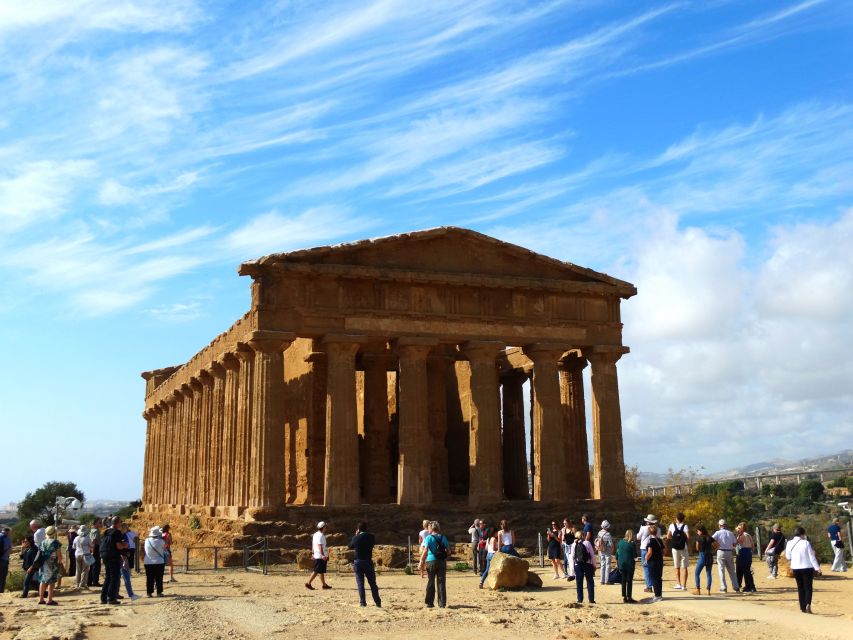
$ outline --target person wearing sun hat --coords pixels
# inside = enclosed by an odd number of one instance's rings
[[[645,586],[644,591],[648,593],[653,591],[652,579],[646,559],[646,553],[650,536],[649,529],[649,525],[657,525],[657,518],[652,514],[648,514],[644,520],[643,526],[640,527],[637,534],[637,539],[639,543],[641,563],[643,568]]]
[[[143,562],[146,576],[146,591],[149,598],[152,597],[156,589],[157,597],[162,597],[163,593],[163,580],[165,568],[167,560],[167,553],[166,544],[162,536],[162,529],[158,526],[154,526],[150,529],[148,537],[145,541],[143,548],[144,554]]]
[[[39,604],[58,605],[53,599],[54,588],[62,573],[62,559],[61,544],[56,538],[56,527],[48,526],[45,530],[45,538],[39,546],[39,551],[43,561],[39,573]],[[47,591],[47,602],[43,599]],[[31,566],[30,571],[34,570]]]

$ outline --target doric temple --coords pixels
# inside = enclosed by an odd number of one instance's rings
[[[623,449],[616,363],[624,353],[619,302],[637,293],[629,283],[465,229],[446,227],[354,243],[275,254],[241,264],[238,273],[251,277],[251,310],[183,365],[145,372],[147,433],[144,472],[143,511],[252,519],[272,518],[289,505],[440,504],[494,505],[504,500],[531,500],[545,503],[625,497]],[[583,369],[588,365],[592,413],[592,474],[590,468]],[[529,380],[529,402],[522,390]]]

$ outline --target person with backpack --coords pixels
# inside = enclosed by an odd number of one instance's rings
[[[108,522],[109,526],[103,533],[100,544],[100,552],[101,560],[105,567],[105,577],[102,586],[100,600],[102,604],[119,605],[119,592],[121,581],[121,566],[122,562],[121,551],[127,548],[127,544],[124,540],[124,536],[120,529],[121,523],[121,518],[117,516]]]
[[[611,562],[614,550],[614,545],[612,536],[609,532],[610,524],[608,520],[604,520],[601,524],[601,528],[596,537],[595,544],[596,551],[599,553],[600,575],[600,583],[603,585],[610,583]]]
[[[439,608],[443,608],[447,605],[446,582],[446,568],[449,546],[448,538],[441,534],[439,522],[430,522],[430,533],[424,541],[424,545],[419,564],[421,571],[426,568],[428,579],[425,597],[426,608],[433,608],[437,591]]]
[[[596,563],[596,555],[591,542],[584,539],[583,531],[578,531],[572,549],[572,559],[575,569],[577,596],[577,602],[583,604],[583,598],[584,578],[586,580],[589,603],[595,604],[594,576],[597,568]]]
[[[634,531],[628,528],[623,539],[619,541],[616,550],[617,565],[620,575],[620,579],[623,601],[623,603],[633,603],[637,602],[632,598],[632,591],[633,579],[635,568],[635,560],[637,552]]]
[[[707,585],[707,594],[710,595],[712,580],[712,569],[714,548],[716,544],[709,534],[706,527],[700,524],[697,528],[698,535],[695,541],[695,549],[697,553],[697,564],[695,570],[695,588],[692,593],[695,595],[701,595],[701,574],[703,567],[706,573]]]
[[[650,523],[648,530],[648,535],[646,551],[646,561],[651,579],[654,596],[651,602],[659,602],[663,600],[662,593],[663,553],[663,543],[658,537],[657,525]]]
[[[669,525],[667,536],[673,559],[676,575],[676,583],[674,586],[674,590],[687,590],[686,583],[687,583],[689,560],[689,548],[688,544],[690,538],[688,525],[684,522],[685,518],[685,514],[680,512],[676,516],[676,522]]]
[[[167,558],[166,560],[167,552],[160,527],[155,526],[150,529],[148,538],[145,541],[143,548],[144,554],[143,561],[146,577],[146,591],[149,598],[153,597],[156,588],[157,597],[163,597],[163,580]]]
[[[769,540],[765,552],[765,557],[769,572],[768,579],[775,580],[778,576],[778,563],[780,556],[784,551],[786,544],[786,539],[784,535],[781,531],[781,527],[778,523],[773,525]]]

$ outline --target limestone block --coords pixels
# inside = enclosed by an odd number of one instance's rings
[[[500,588],[518,588],[526,586],[528,581],[528,577],[529,563],[517,557],[498,552],[492,558],[486,583],[489,589],[494,590]]]
[[[531,571],[528,571],[527,578],[527,587],[533,587],[540,588],[543,586],[543,582],[541,576]]]
[[[297,553],[297,558],[296,562],[299,569],[308,570],[313,570],[314,562],[311,551],[301,551]]]
[[[393,546],[388,545],[386,546],[378,546],[374,548],[374,561],[377,566],[392,568],[402,568],[406,566],[408,562],[408,556],[405,547]]]

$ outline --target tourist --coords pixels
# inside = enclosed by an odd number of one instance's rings
[[[788,544],[785,551],[785,556],[789,560],[797,585],[800,608],[803,613],[812,613],[811,606],[814,574],[821,575],[821,570],[814,549],[806,537],[806,533],[804,527],[797,527],[794,533],[795,537]]]
[[[90,537],[92,541],[93,549],[93,555],[94,561],[89,570],[88,582],[90,587],[94,586],[98,587],[102,586],[100,582],[101,564],[100,551],[101,533],[100,529],[103,522],[99,519],[95,519],[90,530]]]
[[[639,529],[637,535],[639,544],[641,564],[643,568],[645,586],[643,591],[647,593],[652,592],[652,583],[646,560],[646,554],[648,542],[650,525],[658,523],[656,517],[649,513],[644,520],[643,524]]]
[[[740,522],[736,529],[736,538],[738,549],[736,567],[736,572],[738,587],[745,593],[755,593],[756,590],[752,573],[752,561],[754,549],[754,542],[752,536],[747,532],[746,522]]]
[[[550,529],[546,529],[547,549],[547,555],[552,565],[554,572],[553,580],[557,580],[562,578],[566,575],[560,576],[560,566],[562,563],[562,541],[560,532],[556,521],[552,521]]]
[[[314,589],[312,584],[315,578],[319,576],[322,587],[322,589],[331,589],[332,587],[326,583],[325,578],[329,556],[326,537],[325,538],[326,522],[320,521],[317,525],[316,529],[312,539],[312,556],[314,560],[313,572],[304,586],[310,590]]]
[[[484,541],[486,554],[485,567],[480,579],[479,588],[483,588],[485,581],[488,576],[491,562],[494,555],[499,550],[499,543],[497,531],[491,529],[487,529],[484,533]]]
[[[839,518],[835,517],[827,530],[827,533],[834,555],[831,571],[836,572],[847,572],[845,560],[843,536]]]
[[[662,593],[663,553],[664,546],[662,542],[658,537],[658,530],[656,524],[649,524],[646,554],[646,562],[651,580],[654,596],[651,602],[659,602],[663,600]]]
[[[698,534],[694,543],[694,547],[697,554],[697,563],[694,576],[695,578],[695,588],[692,593],[695,595],[701,595],[701,573],[704,568],[706,574],[707,590],[707,594],[710,595],[712,580],[712,574],[713,554],[715,542],[708,532],[706,527],[700,524],[697,529]]]
[[[12,546],[11,531],[9,527],[3,527],[0,531],[0,593],[4,593],[9,569],[9,565]]]
[[[422,528],[418,535],[419,539],[419,547],[422,548],[424,547],[425,540],[430,534],[429,525],[430,527],[430,520],[422,520]]]
[[[68,574],[70,577],[74,577],[76,573],[76,563],[75,558],[71,553],[74,542],[78,534],[76,527],[72,526],[67,530],[67,543],[66,548],[68,551],[69,560],[68,565]]]
[[[167,552],[164,540],[162,538],[162,532],[160,527],[155,526],[150,529],[149,534],[143,546],[143,561],[146,577],[146,592],[149,598],[152,597],[156,588],[157,597],[163,597],[163,580],[165,567],[167,560]]]
[[[515,548],[515,538],[514,531],[510,529],[507,520],[501,520],[500,525],[499,537],[500,547],[499,551],[516,557],[520,557]]]
[[[23,541],[20,555],[24,572],[23,587],[20,598],[27,598],[34,580],[37,580],[37,574],[32,571],[27,571],[32,567],[38,552],[38,548],[35,544],[33,535],[29,535]]]
[[[377,584],[372,554],[375,543],[375,538],[373,534],[368,532],[366,522],[360,522],[352,539],[347,547],[355,551],[354,569],[359,599],[361,607],[366,607],[366,594],[364,584],[366,578],[376,607],[381,607],[381,601]]]
[[[781,530],[781,527],[779,523],[773,525],[769,540],[765,550],[765,557],[769,572],[768,579],[776,579],[778,576],[778,563],[780,555],[784,551],[786,543],[785,537]]]
[[[102,604],[119,605],[119,592],[121,580],[122,550],[127,548],[121,529],[121,519],[117,516],[105,522],[109,527],[103,532],[100,548],[102,562],[105,568],[105,576],[101,591],[100,600]]]
[[[592,542],[592,525],[589,518],[589,515],[585,513],[586,514],[582,514],[581,520],[582,526],[582,537],[584,541]]]
[[[620,540],[616,548],[616,553],[617,565],[620,575],[623,603],[633,603],[637,602],[632,598],[632,591],[633,577],[635,569],[635,560],[637,551],[635,541],[635,535],[633,529],[627,529],[624,538]]]
[[[61,549],[62,545],[56,538],[56,529],[53,525],[45,528],[45,538],[38,548],[40,560],[39,575],[39,604],[56,605],[59,604],[53,600],[54,589],[63,571],[63,562]],[[29,572],[34,570],[34,565],[29,568]],[[47,602],[45,602],[45,592],[47,592]]]
[[[563,522],[563,526],[560,531],[562,543],[563,563],[563,572],[568,582],[574,580],[574,569],[573,564],[570,560],[569,549],[575,538],[575,529],[573,524],[568,518],[564,518]]]
[[[173,541],[173,539],[170,528],[170,524],[166,523],[160,527],[162,535],[162,538],[166,547],[166,563],[169,568],[169,583],[177,582],[174,576]]]
[[[614,545],[612,536],[609,531],[610,527],[609,521],[605,520],[601,524],[601,528],[596,537],[595,547],[599,554],[600,574],[600,584],[605,585],[609,583],[611,567],[611,561],[614,550]]]
[[[578,603],[583,603],[583,595],[584,579],[586,582],[589,604],[595,604],[595,595],[594,582],[595,572],[597,568],[596,563],[596,555],[591,542],[585,539],[582,531],[577,532],[575,541],[572,547],[572,562],[573,560],[576,579],[577,599]]]
[[[425,565],[428,577],[425,598],[426,608],[433,608],[436,594],[438,598],[438,607],[445,608],[447,603],[446,586],[446,564],[449,547],[449,543],[446,537],[441,534],[439,522],[431,522],[430,527],[430,534],[426,537],[419,564],[422,572]]]
[[[32,532],[36,548],[39,548],[41,544],[46,538],[46,529],[42,527],[41,522],[36,519],[30,521],[29,525]]]
[[[473,572],[478,575],[482,573],[483,569],[480,562],[480,556],[483,533],[481,519],[475,518],[471,527],[469,527],[468,532],[471,537],[471,555]]]
[[[126,523],[122,523],[120,529],[123,541],[127,546],[121,551],[121,565],[120,570],[127,594],[131,601],[135,601],[140,597],[133,592],[130,573],[132,556],[135,552],[135,549],[131,549],[128,534],[129,528]]]
[[[689,560],[689,526],[684,522],[685,518],[684,513],[679,512],[676,516],[676,521],[668,526],[667,538],[671,551],[676,574],[676,583],[673,588],[676,590],[687,590],[686,583],[687,583]]]
[[[720,581],[720,593],[727,593],[727,587],[726,574],[728,573],[733,588],[736,592],[739,591],[733,557],[734,550],[737,543],[736,537],[728,528],[727,522],[721,518],[718,523],[719,529],[713,535],[713,539],[717,546],[717,558],[718,570]]]
[[[137,569],[138,574],[137,561],[137,533],[131,529],[129,525],[126,522],[123,526],[123,530],[128,544],[128,566],[129,570]]]
[[[87,525],[80,525],[78,532],[72,547],[69,551],[69,557],[73,549],[74,563],[76,567],[75,584],[76,588],[82,590],[89,590],[88,582],[89,568],[94,561],[94,557],[92,554],[92,542]],[[71,563],[70,557],[68,562]]]

